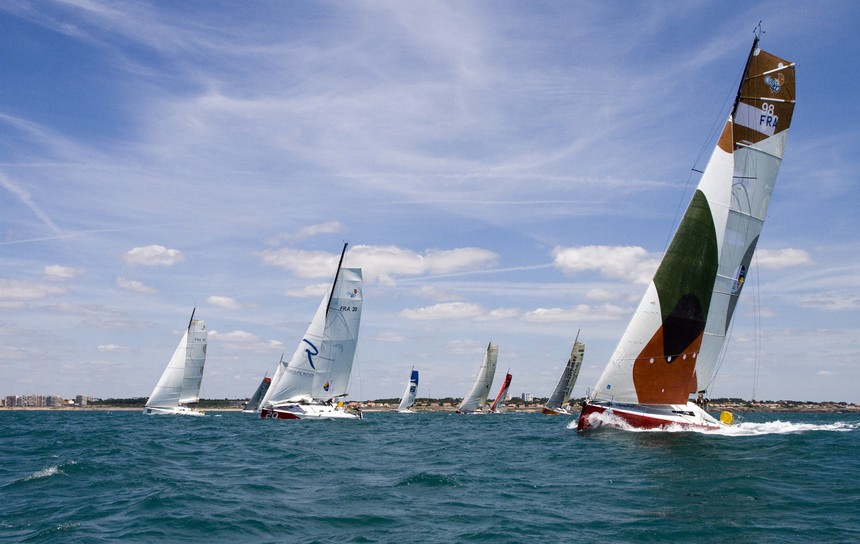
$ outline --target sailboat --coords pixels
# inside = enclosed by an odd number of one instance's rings
[[[732,422],[733,415],[724,411],[718,421],[689,399],[691,394],[706,393],[714,373],[720,352],[756,248],[783,154],[795,103],[795,64],[758,49],[759,35],[755,36],[734,105],[698,186],[651,283],[594,390],[583,403],[578,422],[579,431],[604,423],[637,428],[663,428],[674,425],[684,428],[715,429]]]
[[[330,419],[334,418],[357,419],[361,417],[361,411],[348,409],[339,398],[346,396],[357,344],[362,306],[362,276],[360,268],[341,268],[347,245],[345,243],[332,286],[324,296],[292,358],[287,362],[281,361],[262,404],[261,417],[275,419]]]
[[[503,385],[500,391],[492,405],[489,410],[490,413],[496,413],[500,410],[502,406],[499,402],[504,402],[505,397],[509,389],[512,377],[512,376],[508,370]]]
[[[198,401],[205,361],[207,341],[207,332],[202,321],[194,320],[195,307],[192,313],[188,327],[159,381],[145,405],[144,413],[148,415],[179,415],[204,416],[204,412],[191,409],[186,405]]]
[[[271,384],[271,378],[265,377],[264,378],[252,396],[246,404],[243,410],[246,413],[256,413],[260,411],[260,406],[263,399]]]
[[[489,342],[488,347],[477,373],[474,381],[469,391],[455,412],[459,414],[474,413],[482,413],[482,410],[487,401],[488,394],[494,378],[498,356],[498,345]]]
[[[419,379],[419,373],[413,368],[411,372],[410,378],[407,384],[401,399],[401,401],[397,409],[397,413],[413,413],[412,407],[414,403],[417,392],[417,388]]]
[[[584,343],[578,341],[578,333],[577,335],[569,359],[565,366],[556,386],[542,410],[542,414],[557,415],[575,415],[568,403],[573,388],[575,384],[580,371],[585,349]]]

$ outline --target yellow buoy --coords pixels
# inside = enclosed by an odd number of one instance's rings
[[[733,421],[733,416],[730,412],[726,411],[722,411],[720,415],[720,422],[726,425],[731,425]]]

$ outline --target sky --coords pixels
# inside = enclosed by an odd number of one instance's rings
[[[860,402],[860,239],[857,104],[860,5],[855,2],[694,2],[273,2],[171,2],[79,0],[33,2],[8,0],[0,9],[0,395],[148,397],[174,351],[194,309],[210,333],[201,398],[248,398],[266,373],[271,376],[282,353],[290,358],[333,276],[343,243],[350,242],[344,266],[363,268],[365,301],[349,399],[400,397],[413,367],[420,371],[419,397],[464,396],[489,342],[500,345],[494,396],[509,368],[512,394],[550,395],[578,333],[586,348],[575,397],[593,387],[619,341],[675,229],[728,114],[759,20],[762,49],[797,64],[797,101],[784,159],[747,287],[743,293],[711,397]]]

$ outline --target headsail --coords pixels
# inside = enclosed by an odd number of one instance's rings
[[[581,366],[584,354],[584,343],[575,340],[568,362],[567,362],[556,386],[544,407],[554,410],[558,410],[564,407],[568,402],[573,388],[576,382]]]
[[[407,384],[398,407],[397,411],[405,411],[410,409],[414,403],[416,397],[419,378],[419,372],[413,368],[411,372],[410,378]]]
[[[490,343],[476,375],[475,380],[457,410],[460,412],[472,412],[477,410],[486,403],[490,388],[492,384],[496,368],[498,356],[498,345]]]
[[[782,157],[795,102],[794,65],[758,49],[756,37],[738,94],[738,98],[694,194],[657,271],[618,346],[597,384],[593,396],[611,398],[619,402],[647,404],[685,404],[690,394],[705,388],[711,379],[724,338],[759,236]]]
[[[271,379],[265,376],[263,380],[259,385],[255,392],[246,404],[243,411],[250,412],[259,412],[263,398],[269,389],[271,383]]]

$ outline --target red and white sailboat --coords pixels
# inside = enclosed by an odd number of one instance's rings
[[[714,429],[731,422],[731,414],[723,413],[720,422],[688,399],[693,395],[706,392],[714,374],[720,351],[757,244],[782,158],[795,103],[795,65],[759,49],[756,35],[732,111],[697,188],[654,277],[605,370],[582,407],[577,426],[580,431],[602,424],[640,428],[663,428],[674,425],[684,428]]]
[[[508,371],[501,389],[495,400],[489,410],[490,413],[496,413],[500,410],[502,406],[500,403],[504,401],[510,387],[512,376]]]

